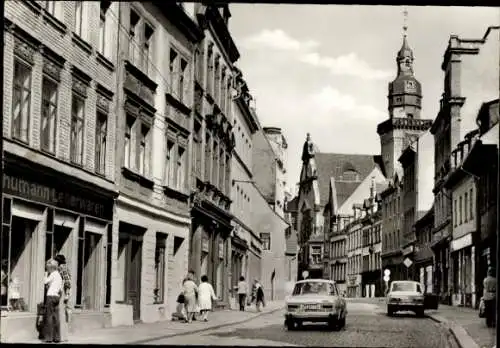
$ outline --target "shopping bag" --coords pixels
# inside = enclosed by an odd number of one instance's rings
[[[478,314],[480,318],[485,318],[486,314],[486,311],[484,299],[481,297],[479,305],[479,312]]]

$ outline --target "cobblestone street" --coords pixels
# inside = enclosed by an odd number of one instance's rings
[[[301,346],[370,347],[419,347],[434,348],[455,347],[449,343],[451,338],[445,329],[439,324],[429,319],[420,319],[411,314],[398,316],[391,318],[387,317],[382,306],[375,304],[356,301],[349,304],[349,312],[346,329],[338,332],[329,331],[326,327],[319,325],[304,326],[300,331],[289,332],[283,326],[283,311],[278,311],[255,319],[245,323],[208,331],[201,333],[148,341],[143,343],[159,345],[179,344],[186,345],[212,344],[233,346],[238,345]]]

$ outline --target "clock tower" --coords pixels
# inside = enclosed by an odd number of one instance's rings
[[[406,20],[407,14],[406,9],[404,13],[405,22],[403,29],[403,40],[402,45],[396,56],[397,70],[397,75],[393,81],[388,84],[388,103],[389,119],[379,124],[377,129],[381,142],[381,152],[387,178],[392,179],[397,173],[401,180],[402,174],[402,169],[398,160],[404,149],[418,138],[420,134],[430,128],[432,120],[421,119],[422,88],[420,82],[414,77],[414,56],[413,51],[408,44]]]

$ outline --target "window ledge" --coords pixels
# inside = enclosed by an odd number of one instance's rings
[[[137,182],[142,186],[151,189],[154,187],[154,181],[126,167],[122,167],[122,174],[127,178],[133,181]]]
[[[98,62],[110,71],[112,72],[115,71],[115,66],[109,59],[99,52],[97,51],[96,57]]]
[[[55,159],[56,157],[55,151],[52,151],[44,149],[41,147],[40,146],[40,151],[45,155],[46,155]]]
[[[72,39],[73,43],[80,47],[83,50],[89,55],[91,55],[93,50],[91,45],[82,38],[77,34],[73,32]]]
[[[163,188],[165,195],[169,197],[177,199],[184,202],[187,202],[189,197],[189,194],[183,192],[176,189],[170,187],[166,185],[164,185]]]
[[[39,15],[42,11],[42,6],[37,2],[33,0],[28,0],[21,2],[28,7],[37,15]]]
[[[68,29],[66,25],[54,16],[46,11],[43,12],[43,17],[46,22],[47,22],[54,28],[64,35],[68,32]]]
[[[166,95],[167,101],[180,111],[185,115],[189,116],[191,112],[191,107],[190,109],[187,105],[172,94],[169,92],[167,92]]]

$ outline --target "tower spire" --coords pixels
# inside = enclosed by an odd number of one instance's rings
[[[406,6],[404,6],[403,9],[403,37],[405,38],[407,37],[408,23],[408,11]]]

